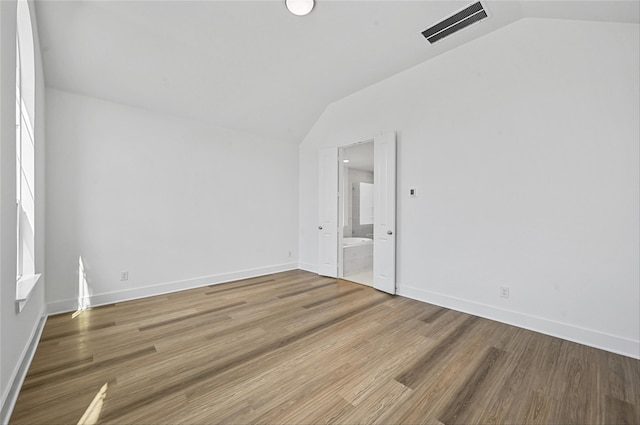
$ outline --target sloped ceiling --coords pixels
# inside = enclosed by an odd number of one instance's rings
[[[344,1],[318,0],[312,13],[304,18],[291,15],[284,6],[284,0],[238,1],[58,1],[38,0],[36,10],[47,86],[160,112],[196,119],[290,143],[300,143],[325,108],[332,102],[467,42],[525,17],[639,22],[638,1],[482,1],[490,14],[489,18],[432,46],[419,34],[422,30],[470,3],[466,1]]]

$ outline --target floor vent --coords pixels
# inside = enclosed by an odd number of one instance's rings
[[[476,2],[451,16],[423,31],[422,35],[432,44],[466,27],[487,17],[488,16],[480,1]]]

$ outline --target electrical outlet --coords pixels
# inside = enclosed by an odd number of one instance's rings
[[[509,298],[509,287],[500,287],[500,297],[505,298]]]
[[[418,189],[414,187],[409,189],[409,196],[412,197],[418,197]]]
[[[128,273],[128,271],[122,271],[120,274],[120,281],[127,281],[129,276]]]

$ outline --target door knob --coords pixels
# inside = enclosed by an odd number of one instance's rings
[[[394,233],[390,230],[389,229],[386,233],[388,234],[386,235],[391,235]]]
[[[320,230],[323,230],[323,227],[322,226],[318,226],[319,231]]]

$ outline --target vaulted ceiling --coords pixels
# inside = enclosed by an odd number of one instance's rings
[[[488,18],[431,46],[419,32],[472,2],[468,1],[344,1],[318,0],[311,14],[304,17],[294,16],[285,9],[284,0],[234,1],[63,1],[38,0],[36,9],[47,86],[151,110],[200,120],[286,142],[299,143],[330,103],[404,70],[525,17],[535,17],[639,23],[639,1],[482,1],[489,13]]]

